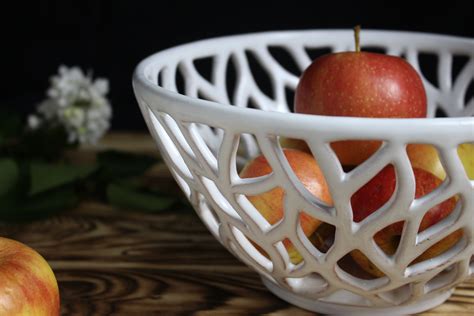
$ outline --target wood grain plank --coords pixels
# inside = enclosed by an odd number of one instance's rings
[[[272,295],[262,284],[257,274],[240,262],[224,249],[212,236],[189,207],[183,207],[158,214],[149,214],[115,209],[99,203],[85,202],[79,208],[42,221],[22,224],[0,224],[0,234],[23,242],[38,250],[49,262],[55,271],[60,285],[63,315],[276,315],[315,315],[286,303]],[[459,286],[446,303],[421,315],[474,315],[474,279]],[[101,148],[120,148],[122,140],[129,144],[131,138],[137,145],[129,145],[130,149],[139,152],[155,151],[155,147],[148,135],[126,135],[116,136]],[[165,168],[157,167],[149,175],[149,181],[166,182],[169,176]]]
[[[227,252],[210,234],[189,208],[160,214],[148,214],[119,211],[98,203],[84,203],[80,208],[44,221],[18,225],[0,225],[2,234],[29,244],[45,256],[55,271],[60,284],[62,301],[62,311],[64,315],[243,315],[255,314],[282,315],[311,315],[306,311],[296,308],[275,297],[264,288],[257,275]],[[422,315],[443,315],[454,312],[458,315],[474,314],[474,280],[460,286],[448,302]]]

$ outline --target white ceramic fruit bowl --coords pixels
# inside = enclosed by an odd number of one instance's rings
[[[133,79],[135,94],[148,127],[173,175],[212,234],[233,254],[260,274],[264,283],[274,294],[298,306],[318,312],[336,314],[403,314],[419,312],[440,304],[450,296],[455,285],[471,277],[474,272],[474,182],[469,180],[456,151],[457,145],[474,141],[474,99],[463,101],[474,76],[474,41],[469,39],[419,33],[364,30],[362,34],[362,47],[375,47],[389,54],[403,56],[421,73],[427,92],[430,118],[440,109],[449,117],[420,119],[379,119],[314,116],[290,113],[292,105],[291,93],[296,87],[299,75],[312,61],[308,53],[324,48],[333,51],[353,50],[352,30],[318,30],[309,31],[270,32],[205,40],[168,49],[145,59],[137,67]],[[306,190],[291,170],[279,144],[279,137],[302,139],[307,143],[325,175],[335,206],[325,205]],[[391,200],[373,215],[358,223],[353,223],[350,196],[388,164],[395,166],[397,178],[396,191]],[[414,199],[415,181],[405,146],[411,142],[436,145],[448,177],[436,190],[420,199]],[[328,143],[337,140],[381,140],[385,143],[374,155],[350,172],[344,172]],[[268,191],[276,186],[285,189],[285,217],[275,225],[270,225],[245,197]],[[327,252],[322,252],[305,237],[300,227],[298,213],[303,209],[309,214],[335,227],[334,243]],[[340,266],[341,259],[355,249],[359,249],[384,273],[385,277],[368,279]],[[373,239],[375,233],[397,221],[406,221],[397,253],[389,256],[379,249]],[[422,217],[431,207],[455,195],[459,197],[456,207],[450,216],[419,234],[418,227]],[[238,174],[241,164],[262,152],[272,166],[273,174],[259,178],[241,179]],[[427,249],[458,229],[463,229],[463,237],[453,246],[437,257],[415,264],[409,264]],[[421,54],[433,54],[437,72],[436,85],[427,80],[419,62]],[[292,242],[303,258],[303,263],[292,264],[282,243],[286,237]],[[457,65],[459,58],[465,61],[458,70],[452,71]],[[256,250],[255,243],[267,253]]]

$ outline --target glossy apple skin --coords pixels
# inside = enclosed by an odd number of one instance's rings
[[[425,90],[421,78],[413,67],[402,58],[381,54],[366,52],[345,52],[325,55],[315,60],[303,73],[295,92],[295,112],[300,113],[320,115],[380,118],[417,118],[426,117],[427,111],[427,100]],[[374,153],[381,145],[381,141],[341,141],[330,144],[343,165],[352,166],[359,165]]]
[[[474,144],[472,143],[465,143],[458,146],[458,150],[457,151],[465,170],[467,176],[470,180],[474,180]]]
[[[332,201],[326,181],[322,172],[313,156],[298,150],[288,149],[284,149],[283,152],[290,166],[295,174],[308,191],[325,203],[332,205]],[[281,188],[277,187],[267,192],[257,195],[247,197],[253,205],[264,217],[271,225],[275,224],[283,218],[284,212],[284,197],[285,191]],[[240,173],[240,178],[249,178],[263,176],[272,172],[272,168],[264,156],[262,155],[249,162]],[[306,236],[311,235],[322,222],[317,219],[310,216],[303,211],[300,214],[300,221],[302,229]],[[300,255],[294,248],[290,241],[287,238],[284,242],[291,260],[295,264],[301,262],[302,259]]]
[[[353,212],[353,218],[356,223],[361,221],[385,204],[390,198],[395,190],[396,182],[395,168],[391,165],[386,167],[352,196],[351,201]],[[398,241],[403,229],[403,222],[397,222],[381,230],[374,235],[374,239],[381,249],[388,254],[393,254],[398,244]],[[449,215],[453,210],[456,204],[456,198],[453,197],[433,207],[426,213],[421,222],[419,229],[420,232],[430,227]],[[443,181],[429,172],[419,168],[413,168],[416,183],[415,198],[419,198],[435,190],[440,184]],[[448,249],[460,238],[459,233],[447,237],[438,243],[428,252],[422,258],[428,259],[428,255],[437,255]],[[350,254],[356,262],[366,271],[374,275],[379,276],[384,275],[370,263],[360,251],[354,251]]]
[[[53,272],[48,264],[37,252],[23,244],[12,240],[0,237],[0,315],[5,316],[30,315],[43,316],[54,316],[59,315],[60,305],[59,292],[57,282]]]
[[[433,145],[425,144],[408,144],[406,148],[407,154],[411,163],[413,168],[417,168],[422,169],[429,172],[433,174],[440,179],[443,180],[446,178],[446,173],[442,165],[437,149]]]

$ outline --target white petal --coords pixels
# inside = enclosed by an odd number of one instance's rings
[[[103,78],[97,78],[94,82],[93,86],[97,91],[99,94],[104,95],[108,93],[109,89],[109,82],[107,79]]]
[[[41,120],[39,117],[33,114],[31,115],[29,115],[27,121],[28,127],[33,130],[37,129],[41,124],[42,121]]]

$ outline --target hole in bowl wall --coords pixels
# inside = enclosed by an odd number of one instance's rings
[[[452,56],[452,63],[451,78],[452,82],[455,82],[461,72],[467,64],[470,58],[466,55],[458,55],[456,54]]]
[[[399,246],[401,238],[405,223],[405,221],[400,221],[387,226],[382,229],[375,234],[373,238],[375,243],[383,253],[388,256],[393,256],[396,252]]]
[[[448,117],[447,113],[446,112],[442,107],[438,106],[437,105],[435,113],[435,117]]]
[[[242,106],[242,104],[237,104],[236,102],[236,98],[235,94],[237,89],[237,68],[233,56],[232,56],[228,59],[225,72],[226,83],[225,81],[226,88],[226,92],[231,104],[239,106]]]
[[[439,61],[438,55],[428,52],[420,52],[418,55],[418,62],[420,67],[420,71],[423,77],[434,86],[439,88],[438,77],[438,68],[437,68]]]
[[[193,64],[197,72],[205,79],[209,82],[211,83],[212,81],[212,73],[213,67],[214,57],[202,57],[193,60]]]
[[[338,268],[345,273],[343,279],[352,284],[363,283],[364,280],[376,280],[384,277],[384,273],[360,250],[356,249],[347,254],[340,259],[337,263]]]
[[[295,98],[295,89],[285,85],[285,97],[287,108],[288,108],[290,112],[295,112],[294,100]]]
[[[311,154],[311,152],[307,142],[301,139],[291,138],[283,136],[279,136],[278,139],[280,145],[282,149],[290,149],[297,150],[305,152],[309,154]]]
[[[330,53],[333,51],[331,47],[305,47],[305,50],[307,54],[311,61],[313,61],[318,58],[322,56]]]
[[[446,172],[442,162],[441,157],[438,150],[434,145],[430,144],[408,144],[406,147],[406,151],[411,164],[412,168],[421,169],[434,175],[439,180],[434,180],[438,183],[433,187],[437,188],[446,177]],[[422,176],[427,177],[427,174]]]
[[[279,46],[268,46],[268,50],[270,54],[273,58],[277,62],[286,70],[292,74],[298,77],[301,75],[301,71],[298,66],[293,57],[285,47]]]
[[[467,87],[466,91],[464,95],[464,105],[467,106],[468,104],[472,104],[472,103],[474,99],[474,79],[471,79]],[[473,116],[474,114],[474,110],[471,110],[468,114],[468,115]],[[472,105],[471,106],[472,108]]]
[[[385,54],[387,53],[387,49],[381,46],[366,46],[362,45],[361,50],[367,52],[375,53],[380,54]]]
[[[241,170],[244,165],[251,159],[255,158],[261,154],[261,152],[256,139],[253,134],[245,133],[239,134],[239,142],[237,152],[237,157],[236,161],[237,165],[237,170]]]
[[[326,223],[322,223],[313,234],[311,234],[308,238],[311,243],[319,252],[323,253],[327,253],[334,244],[335,239],[336,227],[333,225]]]
[[[286,266],[286,271],[293,271],[303,266],[305,262],[299,251],[291,241],[290,239],[284,237],[284,239],[274,244],[274,246],[277,250],[282,258]]]
[[[186,93],[185,89],[186,81],[183,73],[180,67],[177,67],[176,70],[175,78],[176,92],[183,95],[186,95]]]
[[[466,175],[468,179],[473,180],[474,180],[474,142],[470,143],[464,143],[459,145],[457,149],[457,153],[462,164]]]
[[[264,67],[258,58],[258,55],[254,52],[250,50],[246,50],[245,53],[248,63],[251,74],[257,86],[262,93],[271,99],[275,99],[275,92],[273,88],[272,76]]]
[[[341,141],[336,141],[330,143],[331,148],[336,155],[341,165],[343,170],[347,172],[353,169],[359,165],[363,163],[376,154],[377,152],[382,146],[384,142],[380,140],[345,140]]]
[[[164,82],[162,81],[164,80],[163,75],[163,69],[159,71],[157,77],[157,84],[159,87],[163,87]]]

